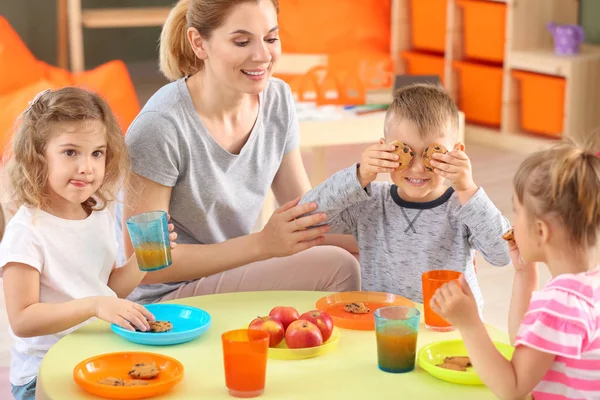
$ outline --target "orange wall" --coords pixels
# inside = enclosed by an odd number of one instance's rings
[[[280,35],[283,51],[290,53],[320,53],[329,54],[341,51],[354,50],[367,50],[371,52],[389,52],[390,46],[390,20],[391,0],[280,0],[280,13],[279,17]]]

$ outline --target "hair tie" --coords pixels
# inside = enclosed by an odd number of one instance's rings
[[[51,90],[52,89],[48,88],[36,94],[32,100],[28,102],[28,106],[23,112],[21,115],[21,117],[31,109],[39,100],[43,95],[50,92]]]

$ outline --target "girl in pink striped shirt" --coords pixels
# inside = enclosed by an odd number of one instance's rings
[[[566,142],[551,149],[534,154],[525,160],[514,177],[513,203],[516,216],[514,227],[514,241],[509,242],[515,273],[509,316],[509,333],[516,350],[509,362],[495,348],[479,316],[474,298],[463,280],[449,283],[438,290],[432,300],[432,308],[450,322],[460,331],[472,363],[483,382],[501,399],[520,399],[532,392],[535,400],[574,399],[600,399],[600,268],[593,261],[593,249],[600,234],[600,159],[593,152]],[[553,278],[538,291],[538,262],[546,264]]]

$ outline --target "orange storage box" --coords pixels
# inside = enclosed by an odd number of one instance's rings
[[[495,127],[499,127],[501,122],[502,98],[503,76],[503,70],[501,66],[491,66],[461,61],[454,61],[453,66],[458,72],[459,79],[458,96],[458,103],[459,107],[465,114],[466,121]]]
[[[410,14],[412,41],[413,47],[417,49],[426,50],[443,53],[445,51],[446,29],[447,0],[410,0]]]
[[[407,74],[412,75],[439,75],[443,85],[444,79],[444,57],[442,56],[416,52],[406,51],[401,54],[401,56],[406,62],[407,70]]]
[[[457,0],[457,4],[463,9],[463,24],[464,28],[463,33],[465,56],[469,59],[479,60],[502,63],[504,59],[506,23],[506,4],[496,2],[475,0]]]
[[[517,70],[512,70],[511,75],[520,82],[521,114],[521,126],[524,131],[554,136],[561,136],[563,131],[566,80],[562,77],[545,75]]]

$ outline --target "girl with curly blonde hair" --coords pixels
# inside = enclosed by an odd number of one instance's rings
[[[107,103],[97,95],[79,88],[69,87],[54,91],[48,90],[38,94],[21,116],[13,141],[12,155],[6,168],[13,193],[11,206],[17,211],[8,224],[0,248],[0,275],[3,279],[5,298],[11,333],[15,341],[12,350],[10,377],[13,395],[18,399],[34,399],[36,378],[42,357],[59,339],[95,317],[131,330],[147,330],[153,317],[143,306],[124,299],[139,283],[144,275],[133,256],[120,268],[116,268],[116,241],[112,217],[107,208],[127,174],[129,164],[122,133]]]

